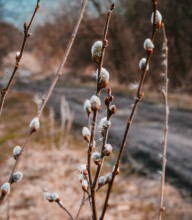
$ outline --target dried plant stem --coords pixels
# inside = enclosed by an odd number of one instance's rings
[[[163,151],[162,162],[162,168],[161,185],[160,198],[159,211],[158,220],[161,220],[162,218],[163,212],[165,209],[163,202],[164,204],[164,193],[165,181],[166,163],[167,159],[166,158],[167,147],[168,133],[168,123],[169,115],[168,96],[168,80],[169,82],[168,75],[168,49],[166,33],[165,29],[164,24],[162,25],[164,40],[164,44],[163,48],[165,55],[165,62],[166,60],[165,69],[165,88],[166,89],[162,90],[162,93],[164,101],[165,111],[165,119],[164,136],[162,150]]]
[[[10,78],[5,88],[4,87],[1,91],[0,110],[0,117],[2,114],[2,112],[5,100],[8,93],[10,89],[10,87],[12,83],[16,73],[20,65],[20,63],[25,47],[27,40],[30,37],[29,30],[31,26],[35,16],[39,8],[39,6],[40,0],[37,0],[37,3],[34,11],[30,21],[29,24],[25,23],[24,26],[24,36],[22,44],[20,51],[20,53],[18,57],[16,57],[16,61],[15,66],[12,73]]]
[[[52,92],[59,77],[62,73],[63,67],[69,54],[71,48],[75,38],[84,13],[87,2],[87,0],[84,0],[82,4],[82,6],[80,14],[76,24],[73,31],[72,35],[68,44],[67,49],[65,53],[61,63],[56,74],[54,79],[49,89],[47,94],[44,99],[41,106],[37,116],[40,120],[40,117],[45,106]],[[15,165],[12,171],[9,179],[9,183],[11,183],[13,174],[17,168],[23,156],[24,151],[26,147],[26,145],[30,137],[33,133],[34,132],[29,131],[28,133],[23,147],[21,153],[17,159],[15,163]],[[5,196],[2,196],[1,194],[0,201],[0,205],[1,205],[3,201]]]
[[[126,146],[127,139],[128,133],[129,135],[130,128],[134,118],[139,102],[141,101],[144,95],[144,94],[142,91],[143,85],[146,77],[147,71],[147,66],[149,63],[152,53],[148,53],[144,70],[143,71],[139,84],[138,90],[137,91],[137,95],[135,99],[134,105],[132,109],[131,113],[128,119],[127,124],[125,131],[120,149],[115,166],[112,176],[112,179],[108,186],[108,188],[102,212],[100,219],[101,220],[103,220],[107,209],[108,207],[108,202],[112,188],[116,174],[117,171],[120,165],[120,162],[124,151]],[[155,21],[157,6],[157,2],[156,2],[154,3],[153,4],[154,13],[153,28],[152,35],[151,39],[153,43],[154,42],[154,38],[157,31],[156,24],[155,26]]]
[[[63,206],[63,204],[60,200],[56,202],[63,210],[67,213],[71,220],[74,220],[73,216],[72,216],[68,210]]]
[[[84,191],[83,196],[79,209],[77,214],[75,218],[75,220],[78,220],[79,216],[81,212],[85,202],[85,199],[86,195]]]

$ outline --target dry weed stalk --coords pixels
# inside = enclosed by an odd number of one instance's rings
[[[40,7],[40,0],[37,0],[37,3],[34,11],[30,21],[28,25],[25,21],[24,26],[24,36],[22,44],[20,51],[21,52],[17,52],[16,57],[15,67],[14,68],[10,78],[5,88],[1,89],[0,109],[0,117],[2,114],[2,112],[5,100],[7,95],[9,91],[14,78],[17,71],[20,66],[20,62],[26,45],[27,39],[31,36],[31,32],[30,34],[29,31],[35,16],[37,12]]]
[[[70,39],[60,65],[50,86],[47,93],[44,98],[38,112],[37,117],[33,118],[30,124],[26,139],[25,140],[23,147],[15,159],[15,164],[12,171],[10,176],[8,182],[3,184],[1,188],[0,205],[1,205],[5,197],[9,194],[11,187],[11,185],[17,181],[13,181],[14,174],[18,167],[21,161],[28,142],[32,134],[36,132],[39,128],[40,126],[39,121],[44,108],[47,102],[50,97],[55,86],[59,78],[62,74],[63,68],[65,63],[67,59],[72,46],[79,28],[80,24],[82,20],[86,5],[87,5],[87,0],[84,0],[82,3],[81,11],[74,28]],[[29,24],[31,25],[32,20]],[[36,2],[39,3],[39,1]]]
[[[165,25],[163,23],[162,27],[164,39],[163,48],[163,52],[165,56],[165,87],[162,91],[163,98],[164,102],[165,112],[165,119],[164,126],[165,124],[164,131],[164,135],[162,149],[163,154],[162,155],[162,166],[161,185],[160,198],[159,211],[158,220],[161,220],[162,218],[163,213],[165,209],[164,204],[164,196],[165,180],[166,164],[167,160],[166,155],[167,149],[168,131],[168,124],[169,114],[168,95],[168,81],[169,83],[168,74],[168,51],[167,38],[165,29]]]

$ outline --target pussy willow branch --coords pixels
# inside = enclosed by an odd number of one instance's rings
[[[16,61],[15,66],[12,73],[10,78],[5,88],[4,87],[1,91],[0,110],[0,116],[1,116],[5,100],[7,95],[9,91],[14,78],[17,71],[20,65],[20,63],[25,47],[27,39],[30,37],[29,30],[31,26],[35,16],[39,8],[40,0],[37,0],[37,3],[34,11],[30,21],[29,24],[24,23],[24,36],[22,44],[20,51],[19,57],[17,58],[16,56]]]
[[[168,123],[169,115],[168,96],[168,81],[169,83],[168,74],[168,51],[167,38],[165,28],[163,23],[162,28],[163,32],[164,40],[163,50],[165,54],[165,63],[166,61],[165,68],[165,88],[166,89],[162,90],[162,93],[164,101],[165,111],[165,119],[164,136],[162,150],[163,151],[162,160],[162,168],[161,185],[160,198],[159,211],[158,220],[161,220],[162,218],[163,212],[165,209],[163,202],[164,204],[164,193],[165,181],[166,163],[167,159],[166,158],[167,147],[168,131]]]
[[[26,148],[26,145],[32,133],[33,132],[29,131],[26,138],[20,154],[17,158],[15,162],[14,166],[10,175],[8,182],[11,184],[13,183],[12,181],[12,177],[14,173],[18,167],[23,157],[24,152]],[[5,197],[5,196],[3,193],[0,197],[0,207],[2,203]]]
[[[44,99],[41,106],[37,117],[40,119],[42,112],[53,90],[55,86],[57,81],[61,75],[63,70],[64,65],[66,61],[70,51],[75,38],[83,16],[87,2],[87,0],[84,0],[82,4],[82,6],[81,11],[75,26],[71,37],[68,44],[67,49],[64,55],[60,65],[57,71],[50,87],[48,90],[47,94]],[[9,181],[11,183],[13,174],[17,168],[23,156],[24,151],[27,146],[26,146],[28,141],[30,137],[34,132],[29,131],[28,133],[24,144],[20,155],[18,157],[16,161],[13,169],[10,176]],[[0,201],[0,205],[1,205],[3,201],[5,196],[2,196],[1,194]]]
[[[104,160],[104,156],[103,151],[105,146],[107,142],[109,129],[109,125],[107,128],[104,128],[103,141],[101,149],[101,162],[97,167],[97,168],[93,184],[92,189],[95,190],[96,188],[98,179],[103,165]],[[107,121],[109,121],[111,117],[110,111],[109,106],[110,108],[110,102],[108,102],[107,105]],[[108,98],[110,98],[111,94],[108,94]]]
[[[109,27],[109,24],[111,17],[113,11],[115,6],[114,3],[111,6],[111,7],[107,15],[106,23],[105,25],[103,39],[103,44],[101,52],[101,56],[99,65],[98,70],[98,75],[97,86],[97,90],[96,95],[98,95],[99,97],[100,93],[99,82],[101,71],[103,64],[105,52],[105,50],[108,45],[107,35]]]
[[[74,220],[73,216],[72,216],[68,210],[63,206],[63,204],[60,200],[56,202],[63,210],[67,213],[71,220]]]
[[[92,187],[93,178],[92,171],[92,167],[91,158],[93,147],[93,143],[95,135],[96,123],[97,119],[97,115],[98,111],[95,110],[93,113],[93,117],[91,133],[90,141],[89,143],[87,157],[87,167],[89,180],[90,190]],[[96,200],[95,202],[95,192],[91,190],[91,203],[92,207],[93,217],[94,220],[97,219]]]
[[[117,171],[120,165],[120,162],[124,151],[126,146],[127,139],[130,129],[132,123],[139,103],[142,99],[144,95],[144,94],[142,91],[144,82],[146,77],[147,71],[147,65],[148,65],[152,54],[148,53],[144,70],[143,71],[139,84],[137,92],[137,95],[130,115],[128,119],[127,124],[125,131],[120,149],[117,160],[115,166],[112,176],[112,179],[108,186],[108,188],[104,204],[100,220],[103,220],[107,209],[108,207],[108,202],[112,188],[116,174]],[[154,14],[153,27],[152,35],[151,39],[153,43],[154,42],[154,38],[157,31],[157,29],[155,23],[156,14],[157,6],[157,2],[153,2],[153,10]]]
[[[93,189],[92,185],[93,181],[92,172],[92,167],[91,158],[93,147],[93,143],[95,135],[95,130],[97,117],[98,111],[94,111],[91,133],[91,135],[88,148],[87,159],[87,167],[89,179],[90,188],[91,192],[92,208],[93,220],[97,220],[98,218],[97,214],[96,201],[96,195],[95,186]],[[106,23],[105,25],[103,37],[103,44],[101,52],[101,57],[99,62],[98,75],[97,86],[96,95],[99,96],[100,96],[100,90],[99,85],[100,75],[103,64],[105,52],[105,48],[107,47],[107,36],[109,25],[110,20],[112,12],[114,8],[114,4],[112,4],[110,9],[107,15]]]

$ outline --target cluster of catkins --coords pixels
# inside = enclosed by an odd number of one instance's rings
[[[149,38],[147,38],[144,42],[143,46],[144,48],[147,53],[148,54],[149,54],[153,53],[154,45],[151,39]],[[160,29],[162,25],[162,17],[161,13],[157,10],[156,9],[156,13],[155,24],[157,29]],[[147,62],[146,58],[142,58],[139,63],[139,67],[142,71],[146,69],[148,71],[149,69],[149,64],[147,64],[147,67],[146,64],[146,60]],[[154,17],[154,13],[152,13],[151,20],[152,25],[153,23]],[[146,66],[146,68],[144,67]]]
[[[88,146],[92,145],[92,153],[91,158],[92,160],[96,166],[101,166],[104,157],[110,156],[112,153],[113,147],[108,143],[105,144],[99,152],[97,148],[96,147],[96,141],[92,139],[92,143],[90,143],[91,139],[91,130],[92,130],[90,125],[87,126],[89,127],[83,127],[82,131],[82,135],[84,139],[88,144]],[[99,128],[100,129],[98,129],[102,136],[104,137],[106,129],[108,129],[111,125],[110,117],[116,112],[116,108],[115,105],[113,105],[109,106],[110,102],[112,102],[114,98],[111,96],[111,92],[109,88],[108,91],[108,97],[106,97],[104,101],[105,101],[106,107],[108,104],[108,118],[106,117],[102,118],[98,124]],[[87,99],[84,103],[84,110],[87,114],[88,118],[92,113],[94,113],[98,111],[101,105],[101,101],[99,97],[100,96],[94,95],[90,98],[90,100]],[[109,73],[105,68],[101,68],[100,71],[100,75],[99,73],[99,69],[96,70],[96,79],[99,91],[107,87],[109,82]],[[92,60],[98,64],[99,66],[101,60],[103,43],[102,41],[96,41],[93,45],[91,50],[92,56]],[[79,166],[79,178],[82,185],[82,190],[87,191],[89,186],[88,181],[88,172],[86,163]],[[98,186],[100,187],[111,181],[112,177],[112,172],[108,172],[105,176],[100,176],[98,180]]]

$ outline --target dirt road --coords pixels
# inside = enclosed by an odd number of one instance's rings
[[[158,172],[161,162],[161,150],[163,134],[164,109],[162,104],[159,105],[147,102],[144,99],[140,104],[129,135],[124,161],[136,161],[133,165],[137,171],[143,174],[147,174],[149,177],[158,178]],[[167,176],[170,182],[174,183],[180,188],[185,188],[192,192],[192,160],[191,162],[192,154],[192,112],[176,109],[170,109],[169,128],[168,148],[167,157]],[[59,104],[61,95],[65,95],[70,105],[71,110],[75,112],[75,117],[74,122],[75,128],[79,129],[79,133],[81,133],[81,128],[86,125],[86,117],[83,111],[83,103],[85,99],[89,99],[94,93],[94,89],[78,88],[56,88],[54,93],[50,99],[49,106],[55,107],[54,108],[58,118],[60,109]],[[129,99],[121,94],[114,94],[115,98],[114,104],[117,106],[117,114],[112,119],[112,124],[109,135],[109,141],[114,147],[119,148],[123,135],[126,124],[126,122],[131,110],[131,105],[133,102],[133,98]],[[104,105],[100,112],[100,118],[105,116],[105,109]],[[42,92],[41,85],[32,87],[37,91]]]

